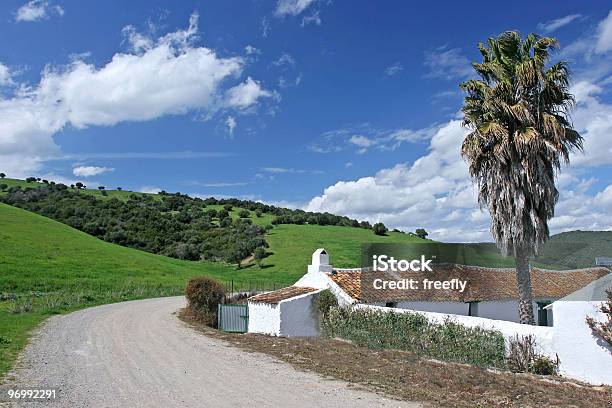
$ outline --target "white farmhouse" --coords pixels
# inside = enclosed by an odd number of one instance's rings
[[[321,291],[328,289],[336,296],[339,305],[384,310],[395,313],[414,312],[422,314],[432,321],[441,322],[448,318],[466,326],[499,330],[507,340],[517,335],[533,335],[539,346],[539,352],[561,361],[560,374],[595,384],[612,384],[612,347],[593,336],[585,321],[587,314],[602,322],[607,318],[597,308],[603,299],[603,292],[612,282],[612,275],[607,267],[598,267],[567,271],[555,271],[531,268],[534,302],[534,316],[540,327],[520,324],[518,317],[516,273],[515,269],[478,267],[450,264],[436,265],[433,272],[374,272],[370,269],[346,269],[334,268],[325,249],[317,249],[313,254],[307,273],[292,286],[249,298],[249,332],[280,336],[319,336],[319,316],[315,301]],[[389,280],[424,279],[450,281],[454,279],[467,282],[463,291],[452,289],[419,290],[411,289],[374,289],[373,281],[382,277]]]

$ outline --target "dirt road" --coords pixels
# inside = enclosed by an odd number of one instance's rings
[[[185,305],[182,296],[120,303],[92,308],[49,319],[36,334],[20,359],[14,380],[8,385],[58,388],[59,398],[52,404],[36,403],[31,406],[94,407],[352,407],[417,407],[421,404],[395,401],[351,386],[347,383],[322,378],[315,374],[297,371],[290,366],[265,355],[246,352],[200,334],[181,322],[173,313]]]

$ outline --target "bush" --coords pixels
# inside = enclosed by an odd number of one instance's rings
[[[546,356],[537,356],[529,366],[529,372],[540,375],[556,375],[558,372],[559,364],[559,360],[554,361]]]
[[[430,323],[426,317],[417,313],[399,313],[353,308],[332,308],[323,319],[323,332],[330,337],[337,337],[352,341],[357,345],[377,349],[395,349],[404,350],[435,358],[486,367],[505,368],[505,343],[503,335],[498,331],[467,327],[448,320],[441,324]]]
[[[248,210],[244,209],[242,210],[240,210],[238,215],[239,215],[240,218],[249,218],[250,216],[250,212]]]
[[[536,353],[535,349],[536,345],[535,339],[531,335],[523,336],[518,335],[510,339],[509,345],[509,349],[507,357],[507,364],[509,369],[514,372],[521,373],[527,372],[542,375],[554,375],[558,373],[559,360],[554,361],[547,357]]]
[[[188,302],[188,309],[194,318],[208,325],[215,327],[217,322],[217,308],[220,303],[224,303],[225,295],[225,290],[220,283],[206,276],[191,278],[185,290],[185,294]]]
[[[385,235],[388,230],[383,223],[375,223],[373,227],[373,232],[377,235]]]
[[[338,302],[336,297],[331,291],[327,289],[319,293],[316,298],[315,301],[316,306],[320,313],[323,317],[327,315],[332,308],[338,306]]]
[[[607,317],[607,321],[601,322],[597,321],[591,317],[587,316],[586,320],[587,324],[591,329],[594,334],[599,336],[610,345],[612,346],[612,288],[606,291],[607,295],[607,301],[601,304],[599,310]]]

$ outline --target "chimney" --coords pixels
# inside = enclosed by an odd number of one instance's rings
[[[321,272],[332,273],[332,267],[329,262],[329,256],[327,252],[324,248],[319,248],[313,253],[312,258],[311,265],[308,266],[308,272]]]

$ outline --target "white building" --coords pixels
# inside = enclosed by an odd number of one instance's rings
[[[338,269],[330,265],[329,254],[322,248],[313,253],[307,273],[292,286],[249,298],[249,332],[281,336],[317,336],[319,332],[319,317],[315,302],[317,294],[326,289],[334,293],[340,305],[381,310],[397,313],[412,312],[421,313],[433,322],[442,322],[448,317],[465,326],[499,330],[507,340],[517,335],[531,335],[535,337],[540,353],[561,360],[560,373],[569,377],[597,384],[612,384],[612,348],[602,340],[594,337],[585,321],[587,315],[604,322],[606,318],[597,308],[604,298],[604,289],[612,285],[612,276],[609,269],[600,267],[568,271],[554,271],[531,268],[535,321],[542,327],[518,324],[516,269],[480,267],[459,265],[436,265],[433,272],[374,272],[369,269]],[[465,291],[454,290],[374,289],[373,280],[382,278],[388,280],[418,279],[429,278],[433,280],[448,281],[455,279],[466,281]]]

